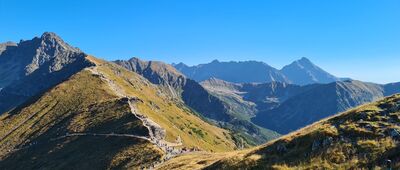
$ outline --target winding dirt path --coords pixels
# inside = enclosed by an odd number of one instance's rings
[[[163,160],[154,163],[150,169],[154,168],[161,164],[165,161],[170,159],[184,152],[181,148],[175,148],[183,145],[182,141],[178,136],[179,142],[175,143],[169,142],[165,140],[166,134],[166,130],[145,115],[141,114],[136,110],[134,106],[136,101],[135,98],[131,98],[127,95],[123,89],[118,86],[115,82],[109,79],[106,75],[102,73],[97,70],[96,66],[94,67],[86,68],[94,74],[97,75],[108,84],[109,88],[114,91],[117,96],[121,98],[128,98],[128,103],[132,114],[140,120],[142,121],[143,125],[148,129],[149,133],[149,137],[141,136],[131,135],[131,137],[136,137],[144,139],[149,141],[155,145],[163,150],[166,154]]]

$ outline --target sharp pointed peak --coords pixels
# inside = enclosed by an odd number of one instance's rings
[[[81,52],[81,50],[77,48],[72,46],[67,43],[59,36],[56,33],[52,32],[45,32],[39,37],[37,37],[32,40],[39,40],[38,44],[39,43],[41,43],[42,46],[49,46],[53,47],[56,46],[60,46],[62,49],[75,52]]]
[[[307,57],[303,57],[299,60],[304,61],[310,61]]]
[[[305,63],[312,63],[308,58],[304,57],[303,57],[298,60],[296,60],[296,62]]]
[[[185,64],[186,63],[180,62],[178,63],[174,63],[171,65],[176,66],[189,66]]]
[[[52,38],[56,38],[61,39],[56,33],[52,32],[44,32],[41,37],[43,39]]]
[[[215,59],[210,62],[212,63],[219,63],[220,61],[216,59]]]
[[[127,60],[130,61],[143,61],[141,59],[135,56],[129,59]]]

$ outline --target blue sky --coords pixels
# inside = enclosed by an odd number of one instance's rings
[[[317,0],[272,0],[253,1],[223,0],[161,0],[157,1],[149,0],[87,1],[59,0],[0,0],[0,42],[30,39],[35,36],[39,36],[45,31],[55,32],[72,45],[80,48],[86,52],[107,60],[126,59],[135,56],[148,60],[158,60],[170,63],[181,61],[190,65],[209,62],[215,58],[221,61],[240,60],[260,60],[278,68],[302,57],[306,57],[329,72],[339,76],[380,83],[395,82],[400,81],[400,0],[337,0],[333,1]]]

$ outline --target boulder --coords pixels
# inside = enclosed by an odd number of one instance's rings
[[[333,142],[333,138],[331,137],[327,137],[329,138],[324,139],[322,143],[322,144],[325,148],[325,146],[330,146]]]
[[[392,138],[397,140],[400,139],[400,134],[398,130],[396,129],[389,129],[388,132],[389,136],[392,137]]]
[[[281,144],[278,144],[276,149],[279,153],[283,153],[287,152],[287,149],[285,144],[283,143],[279,143]]]
[[[312,146],[312,151],[314,151],[318,149],[319,149],[321,144],[320,145],[320,141],[316,140],[314,140]]]

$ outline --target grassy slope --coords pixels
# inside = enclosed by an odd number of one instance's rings
[[[175,141],[178,136],[180,136],[185,146],[190,147],[197,147],[207,151],[225,151],[234,149],[234,144],[228,131],[212,126],[193,114],[187,107],[171,98],[167,95],[164,94],[160,88],[150,83],[142,77],[136,74],[114,64],[107,63],[99,67],[100,71],[106,74],[107,77],[115,82],[128,96],[137,97],[144,102],[138,102],[136,106],[140,114],[144,114],[167,130],[167,140],[172,142]]]
[[[161,156],[161,152],[147,141],[129,138],[105,137],[93,137],[89,136],[75,137],[69,137],[56,140],[50,140],[69,133],[80,132],[105,133],[110,133],[111,129],[114,133],[132,133],[143,134],[147,133],[147,129],[142,126],[140,121],[130,113],[129,106],[119,100],[110,92],[102,81],[98,77],[94,76],[88,71],[82,71],[74,76],[68,81],[57,86],[42,96],[27,107],[23,107],[1,116],[0,127],[0,136],[4,137],[5,134],[24,121],[17,129],[0,141],[0,154],[1,156],[0,167],[7,167],[7,169],[19,168],[32,169],[43,168],[48,169],[72,167],[76,167],[92,169],[122,166],[123,164],[133,166],[143,163],[142,159],[146,159],[151,160]],[[152,156],[145,158],[141,154],[147,154]],[[27,147],[31,143],[38,143],[31,147]],[[34,115],[25,122],[31,115]]]
[[[338,115],[321,121],[261,146],[246,150],[226,153],[212,154],[189,154],[176,158],[165,163],[162,168],[169,169],[185,169],[189,167],[197,168],[216,169],[352,169],[362,167],[370,167],[383,168],[385,159],[396,159],[400,157],[400,150],[399,143],[394,140],[387,132],[391,129],[395,129],[400,130],[399,121],[400,123],[400,95],[395,95],[377,102],[361,106]],[[318,146],[313,150],[313,143],[318,143]],[[395,167],[400,169],[400,165],[398,162]],[[326,141],[325,146],[322,141]],[[277,148],[286,148],[280,150]]]
[[[129,137],[101,136],[78,136],[57,138],[66,134],[79,133],[124,134],[147,135],[148,131],[136,117],[132,114],[126,101],[119,99],[104,80],[88,71],[84,70],[76,74],[66,81],[56,86],[42,95],[37,97],[24,105],[0,116],[0,169],[16,169],[20,168],[31,169],[39,169],[77,168],[84,169],[124,168],[143,166],[157,160],[163,156],[163,152],[145,140]],[[179,106],[175,103],[168,100],[158,88],[136,74],[114,65],[90,57],[91,62],[98,64],[97,68],[124,90],[128,95],[137,97],[144,101],[138,103],[136,107],[139,112],[146,115],[167,130],[167,140],[173,142],[179,135],[182,139],[185,147],[195,147],[208,151],[228,151],[234,149],[234,145],[230,135],[227,131],[208,124],[193,114],[183,105]]]

